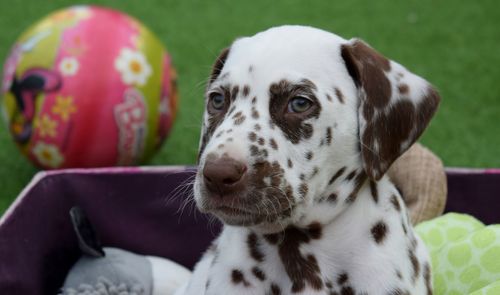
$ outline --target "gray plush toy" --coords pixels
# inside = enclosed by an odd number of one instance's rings
[[[169,260],[157,257],[140,255],[120,249],[108,247],[103,248],[92,226],[81,208],[73,207],[70,211],[71,218],[83,255],[70,270],[61,289],[60,295],[154,295],[171,294],[181,285],[189,279],[190,273],[187,269]]]

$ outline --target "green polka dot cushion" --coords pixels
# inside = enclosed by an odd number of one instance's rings
[[[460,295],[464,294],[477,295],[500,295],[500,225],[494,225],[486,226],[473,217],[463,214],[449,213],[438,218],[421,223],[415,229],[428,247],[431,256],[433,272],[434,295]]]

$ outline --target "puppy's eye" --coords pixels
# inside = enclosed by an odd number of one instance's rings
[[[288,106],[288,112],[293,113],[302,113],[308,110],[312,106],[313,102],[307,98],[299,96],[295,97],[294,97],[289,101]]]
[[[212,93],[211,95],[210,93],[208,105],[209,111],[215,112],[219,112],[223,110],[225,106],[225,98],[222,94],[218,93]]]

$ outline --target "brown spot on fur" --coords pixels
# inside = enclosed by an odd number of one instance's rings
[[[253,273],[255,277],[261,281],[265,281],[266,277],[265,273],[259,268],[257,267],[253,267],[252,269],[252,273]]]
[[[413,270],[413,275],[412,279],[414,283],[415,282],[420,272],[420,265],[416,256],[413,250],[409,249],[408,252],[408,253]]]
[[[400,94],[405,95],[409,93],[409,86],[406,84],[399,84],[398,86],[398,90]]]
[[[346,177],[345,180],[347,181],[351,181],[356,175],[357,170],[355,170],[351,171]]]
[[[305,197],[307,195],[308,191],[308,187],[306,183],[301,183],[299,187],[299,192],[302,197]]]
[[[240,125],[241,124],[245,121],[246,117],[244,115],[240,117],[238,117],[238,118],[234,120],[234,124],[236,125]]]
[[[341,285],[345,284],[348,280],[348,275],[347,273],[343,273],[339,275],[337,279],[337,283],[340,285]]]
[[[313,169],[312,173],[311,174],[310,178],[312,178],[318,174],[319,170],[319,169],[316,165]]]
[[[320,276],[320,269],[316,259],[311,255],[304,257],[300,250],[300,245],[304,243],[309,243],[311,240],[321,236],[318,232],[317,233],[316,225],[307,229],[300,229],[292,226],[287,228],[284,232],[273,234],[265,235],[265,238],[272,244],[278,244],[278,252],[286,272],[292,282],[291,293],[295,293],[303,291],[307,282],[313,290],[320,290],[323,286],[323,282]]]
[[[327,145],[330,145],[332,141],[332,129],[331,127],[327,127],[326,132],[326,141]]]
[[[353,190],[346,199],[347,204],[348,203],[352,203],[356,200],[357,196],[357,194],[361,188],[365,183],[366,179],[367,181],[367,176],[365,172],[363,171],[361,171],[356,177],[354,181],[354,188]]]
[[[275,150],[278,150],[278,146],[276,142],[273,138],[271,138],[269,144],[270,142],[270,146]]]
[[[393,206],[396,210],[396,211],[400,212],[401,211],[401,207],[397,198],[396,195],[392,195],[390,199],[390,201]]]
[[[271,283],[270,291],[270,295],[281,295],[281,290],[279,286],[273,283],[272,285]]]
[[[234,269],[233,269],[231,273],[231,277],[232,281],[235,285],[237,285],[241,283],[246,287],[249,287],[250,285],[250,284],[245,278],[243,274],[240,270]]]
[[[258,144],[262,146],[263,145],[265,144],[265,139],[261,137],[259,137],[258,140]]]
[[[261,126],[259,124],[255,124],[254,126],[254,130],[256,131],[260,131],[261,130]]]
[[[238,95],[239,93],[239,86],[235,85],[237,86],[234,86],[231,92],[231,101],[234,101]]]
[[[351,286],[346,286],[341,289],[341,295],[355,295],[355,293]]]
[[[322,236],[322,226],[319,222],[315,221],[316,222],[312,222],[308,227],[308,232],[312,240],[313,239],[320,239]]]
[[[332,97],[328,94],[326,94],[327,100],[331,102],[332,102]]]
[[[340,168],[332,177],[329,181],[329,185],[333,184],[333,182],[337,179],[345,172],[346,168],[345,165],[344,167]]]
[[[312,151],[308,151],[306,154],[306,158],[307,160],[311,160],[313,157],[313,152]]]
[[[331,202],[336,202],[338,197],[337,194],[333,193],[332,193],[328,196],[327,200]]]
[[[293,168],[293,161],[292,163],[291,159],[288,158],[287,163],[287,164],[289,168]]]
[[[373,199],[375,203],[378,203],[378,194],[377,183],[375,181],[371,180],[369,181],[371,194]]]
[[[427,295],[431,295],[433,294],[432,287],[431,273],[429,264],[426,262],[424,265],[424,267],[423,274],[427,292]]]
[[[255,97],[253,97],[251,101],[252,104],[256,104],[257,98]]]
[[[250,152],[252,156],[258,156],[260,154],[259,151],[258,147],[254,145],[251,145],[250,148]]]
[[[249,85],[244,85],[242,92],[243,97],[247,97],[249,95],[250,89]]]
[[[345,100],[344,102],[344,96],[342,92],[341,92],[339,88],[336,87],[334,88],[335,94],[340,103],[344,104]]]
[[[378,221],[371,229],[371,233],[376,243],[378,244],[382,243],[385,239],[388,231],[388,228],[385,222],[381,221]]]
[[[259,117],[259,112],[254,108],[252,108],[251,115],[253,119],[258,119]]]
[[[258,262],[262,262],[264,259],[264,254],[261,252],[259,244],[259,240],[256,234],[252,232],[248,235],[247,240],[247,244],[249,248],[250,254],[250,256]]]
[[[254,132],[250,132],[248,137],[251,142],[255,142],[257,138],[257,134]]]

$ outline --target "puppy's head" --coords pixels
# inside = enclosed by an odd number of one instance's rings
[[[436,109],[439,101],[438,95],[426,81],[408,71],[400,65],[385,58],[360,40],[345,40],[331,33],[309,27],[285,26],[268,30],[252,37],[239,39],[220,54],[213,67],[205,97],[205,111],[199,153],[199,170],[195,184],[195,199],[200,210],[215,214],[225,223],[231,225],[252,226],[270,232],[305,220],[326,218],[333,208],[350,202],[348,190],[354,193],[368,179],[379,180],[397,157],[403,153],[422,133]]]

